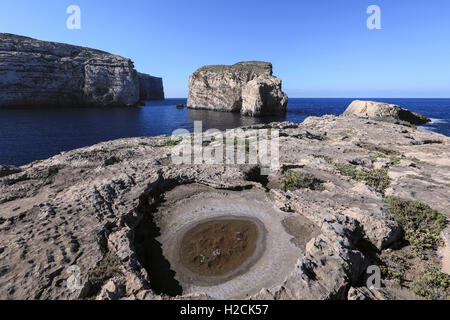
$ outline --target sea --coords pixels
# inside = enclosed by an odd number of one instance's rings
[[[309,116],[321,116],[327,114],[338,115],[342,114],[354,98],[289,98],[287,114],[281,116],[257,118],[245,117],[236,114],[201,110],[177,109],[175,105],[182,103],[186,105],[187,99],[180,98],[161,101],[147,101],[143,107],[113,108],[42,108],[0,109],[0,165],[24,165],[31,162],[48,158],[63,152],[95,144],[100,142],[129,137],[155,136],[164,134],[169,135],[176,129],[186,129],[192,132],[195,121],[202,121],[203,130],[214,128],[224,130],[241,126],[279,121],[288,121],[299,123]],[[420,128],[450,136],[450,99],[388,99],[358,98],[362,100],[370,100],[390,103],[399,105],[412,111],[426,115],[431,118],[432,122]]]

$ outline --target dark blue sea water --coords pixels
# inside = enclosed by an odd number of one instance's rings
[[[303,99],[290,98],[287,115],[280,117],[256,118],[242,117],[238,114],[186,109],[179,110],[174,107],[179,103],[186,103],[186,99],[168,99],[164,101],[148,101],[145,107],[127,108],[111,108],[85,109],[81,108],[65,109],[12,109],[0,110],[0,164],[21,165],[37,160],[47,158],[62,152],[118,138],[170,134],[176,129],[181,128],[192,130],[194,120],[203,120],[203,129],[216,128],[222,130],[239,126],[276,121],[283,121],[302,122],[307,116],[321,116],[325,114],[340,115],[354,99]],[[369,99],[397,104],[410,110],[424,114],[433,119],[433,123],[427,124],[424,128],[450,136],[450,99]]]

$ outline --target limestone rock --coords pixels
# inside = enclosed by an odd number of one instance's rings
[[[266,62],[253,61],[249,62],[242,62],[229,66],[217,65],[219,66],[206,66],[199,69],[189,78],[189,95],[187,104],[189,108],[231,112],[240,112],[245,115],[258,116],[283,113],[286,111],[287,99],[286,94],[281,91],[281,81],[272,75],[272,64]]]
[[[348,300],[390,300],[394,298],[385,290],[381,288],[379,289],[370,289],[366,287],[359,287],[357,288],[351,287],[348,293]]]
[[[123,288],[123,284],[120,283],[120,279],[111,279],[107,281],[107,282],[101,289],[101,290],[98,296],[97,295],[97,300],[116,300],[120,298],[126,290]]]
[[[274,77],[269,77],[265,78],[257,78],[252,80],[245,85],[242,90],[242,105],[241,114],[250,116],[273,115],[285,113],[288,101],[287,95],[283,93],[281,89],[281,80]]]
[[[423,115],[409,111],[396,105],[386,103],[370,101],[366,101],[354,100],[349,106],[344,113],[344,115],[355,115],[361,117],[365,117],[383,119],[395,121],[398,120],[407,122],[416,125],[426,124],[424,123],[431,122],[429,118]]]
[[[138,73],[139,84],[140,90],[140,100],[164,100],[164,93],[163,82],[162,78],[154,77],[147,74]]]
[[[288,269],[288,277],[248,293],[247,299],[383,299],[384,295],[367,292],[358,280],[365,274],[368,263],[367,247],[383,250],[399,238],[399,227],[387,208],[382,195],[367,184],[340,174],[332,162],[346,163],[353,162],[357,168],[371,169],[371,163],[354,159],[371,159],[377,156],[373,146],[380,146],[402,160],[387,168],[390,183],[386,193],[419,200],[431,206],[450,219],[450,155],[450,138],[420,129],[408,128],[408,137],[404,134],[405,127],[386,122],[354,117],[325,116],[320,118],[310,117],[300,124],[286,122],[251,126],[232,130],[237,132],[258,129],[280,130],[280,171],[269,176],[269,184],[249,173],[249,165],[173,164],[168,136],[121,139],[63,153],[52,158],[19,167],[20,171],[0,178],[0,299],[208,299],[202,290],[174,296],[157,293],[152,286],[152,268],[145,268],[135,246],[138,225],[156,212],[162,224],[177,212],[164,209],[157,201],[170,204],[169,191],[176,199],[181,213],[183,203],[195,203],[201,215],[207,215],[210,211],[202,211],[201,197],[175,192],[183,185],[188,190],[194,185],[215,190],[222,195],[233,193],[239,200],[227,202],[227,207],[236,206],[236,212],[243,214],[241,203],[245,194],[235,190],[263,193],[267,200],[261,205],[274,206],[285,214],[308,222],[316,230],[305,246],[298,250],[298,257],[282,269]],[[276,184],[284,170],[298,170],[313,175],[323,182],[320,191],[307,188],[285,191]],[[81,290],[72,290],[67,285],[69,277],[68,268],[74,265],[79,266]],[[408,298],[408,293],[383,285],[394,298]],[[343,141],[342,133],[351,128],[354,133]],[[211,145],[222,140],[206,136]],[[115,161],[105,161],[114,157]]]
[[[140,88],[138,75],[131,60],[99,50],[59,43],[42,41],[17,35],[1,33],[0,38],[0,107],[33,107],[50,106],[63,107],[80,106],[84,107],[95,106],[132,106],[139,102]],[[147,94],[149,81],[147,76],[142,76],[144,93]],[[161,92],[157,86],[156,91]]]
[[[12,174],[13,174],[21,172],[21,170],[19,167],[13,166],[6,166],[0,165],[0,178],[8,176]]]

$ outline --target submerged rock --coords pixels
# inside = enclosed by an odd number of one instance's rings
[[[254,61],[249,62],[242,62],[229,66],[222,65],[210,66],[206,66],[199,69],[190,77],[189,84],[189,88],[188,107],[195,109],[205,109],[219,111],[236,112],[240,112],[244,115],[255,116],[260,116],[278,114],[286,112],[288,98],[285,93],[281,91],[281,81],[272,75],[272,64],[266,62]]]
[[[370,101],[366,101],[354,100],[349,106],[344,113],[344,115],[354,115],[362,117],[365,117],[398,121],[398,120],[407,122],[416,125],[421,125],[430,122],[429,118],[421,114],[415,113],[396,105],[386,103]]]
[[[98,106],[102,107],[119,106],[134,106],[140,101],[140,85],[138,75],[131,60],[99,50],[59,43],[43,41],[17,35],[1,33],[0,38],[0,107],[43,107],[54,106],[59,107],[82,106]],[[148,80],[142,82],[144,96],[149,92]],[[147,76],[141,78],[147,80]]]

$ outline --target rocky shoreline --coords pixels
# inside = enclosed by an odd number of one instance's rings
[[[447,279],[441,272],[449,272],[444,252],[449,252],[449,227],[442,221],[450,219],[450,137],[408,126],[351,115],[311,117],[300,124],[284,122],[240,128],[244,132],[257,129],[280,130],[280,168],[266,177],[258,173],[261,167],[250,165],[173,164],[171,155],[177,144],[167,136],[120,139],[68,152],[21,167],[0,167],[0,299],[199,299],[222,298],[271,299],[389,299],[448,298],[448,287],[434,287],[429,274]],[[261,206],[275,214],[257,216],[267,229],[268,245],[258,263],[232,280],[234,286],[253,283],[242,298],[223,282],[206,288],[180,289],[176,275],[170,269],[164,239],[170,239],[169,225],[188,223],[176,212],[184,212],[195,221],[221,213],[246,215]],[[401,211],[405,207],[435,226],[440,235],[423,233],[427,246],[419,248],[414,241],[422,229],[411,229]],[[383,272],[383,287],[379,290],[366,288],[368,265],[378,265]],[[158,283],[155,266],[148,262],[146,254],[159,254],[170,282]],[[80,270],[80,288],[68,288],[71,275],[67,270],[75,264]],[[281,271],[269,259],[276,252],[290,258]],[[271,272],[282,276],[269,283],[251,270],[262,270],[261,277]],[[218,140],[215,133],[203,137],[202,145],[213,147]],[[152,243],[157,245],[154,252],[138,249]],[[170,290],[171,282],[177,290]]]

